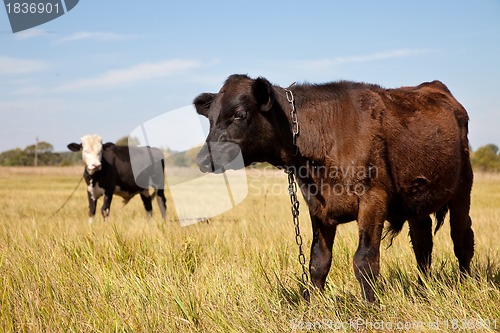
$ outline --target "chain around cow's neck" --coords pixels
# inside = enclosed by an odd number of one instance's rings
[[[284,88],[286,95],[287,101],[290,103],[291,107],[290,115],[291,119],[292,133],[292,140],[294,152],[293,151],[293,156],[296,157],[298,153],[297,138],[299,134],[299,125],[296,110],[294,94],[293,93],[290,89],[292,87],[297,83],[293,82],[288,88]]]
[[[297,185],[294,173],[294,166],[292,165],[286,168],[286,172],[288,176],[290,203],[291,201],[291,209],[295,231],[296,242],[299,252],[298,259],[302,269],[301,280],[304,289],[302,293],[303,297],[307,300],[309,300],[308,282],[309,281],[307,272],[305,256],[302,248],[303,240],[300,232],[299,217],[299,202],[297,196]],[[291,104],[291,109],[290,113],[292,126],[292,142],[294,151],[293,154],[294,160],[298,153],[297,138],[299,134],[299,125],[296,111],[294,94],[290,89],[295,83],[294,81],[288,88],[284,88],[287,100]]]

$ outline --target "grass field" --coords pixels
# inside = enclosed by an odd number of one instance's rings
[[[386,249],[388,242],[384,240],[381,252],[381,275],[376,287],[380,305],[366,305],[360,298],[360,290],[352,269],[352,258],[357,245],[356,223],[339,226],[334,247],[334,257],[325,294],[315,294],[309,304],[299,296],[298,277],[300,272],[288,197],[285,191],[274,190],[286,186],[286,177],[282,173],[264,178],[252,172],[253,190],[243,203],[231,211],[210,221],[181,228],[174,220],[173,210],[169,211],[169,221],[162,223],[155,202],[153,220],[147,220],[139,197],[124,206],[118,197],[112,202],[110,222],[105,224],[99,216],[91,226],[87,222],[86,187],[81,183],[75,194],[57,215],[50,217],[68,197],[80,178],[82,168],[0,168],[0,332],[228,332],[373,331],[448,332],[453,330],[491,332],[500,331],[500,175],[476,175],[471,213],[476,243],[472,278],[460,281],[447,222],[435,237],[432,276],[420,284],[406,228],[394,241],[392,247]],[[301,223],[307,257],[311,240],[310,223],[304,203],[301,207]]]

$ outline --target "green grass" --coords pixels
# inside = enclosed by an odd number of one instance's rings
[[[360,298],[360,290],[352,269],[352,258],[357,245],[356,224],[350,223],[339,227],[334,247],[334,257],[325,294],[315,293],[309,304],[300,297],[299,279],[300,273],[288,198],[284,190],[280,196],[266,189],[286,186],[286,177],[281,174],[263,179],[253,179],[265,194],[252,193],[235,209],[206,223],[200,223],[182,228],[175,222],[172,210],[168,211],[169,221],[162,224],[154,202],[154,220],[147,220],[139,197],[124,206],[118,197],[112,205],[109,224],[98,217],[92,225],[88,225],[85,187],[82,183],[74,196],[56,216],[50,217],[68,197],[80,178],[81,168],[33,169],[2,168],[0,175],[0,332],[252,332],[333,331],[337,328],[349,331],[418,331],[448,332],[456,328],[468,331],[494,332],[500,330],[500,261],[499,256],[500,176],[477,175],[473,191],[472,217],[476,240],[472,277],[460,281],[447,222],[435,237],[432,276],[418,283],[418,274],[406,229],[395,239],[391,248],[385,240],[381,252],[381,276],[375,287],[381,303],[377,306],[365,304]],[[311,240],[310,223],[305,205],[301,205],[301,225],[307,255]]]

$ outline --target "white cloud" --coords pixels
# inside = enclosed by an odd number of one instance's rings
[[[24,59],[20,59],[8,57],[0,57],[0,74],[13,75],[20,74],[24,74],[42,71],[48,68],[47,64],[41,61],[35,60]]]
[[[42,99],[17,99],[0,101],[0,115],[4,116],[9,115],[9,117],[12,121],[17,120],[17,121],[22,120],[29,122],[34,115],[44,117],[60,113],[65,112],[69,109],[69,105],[65,101],[54,99],[40,98]]]
[[[363,63],[396,58],[411,57],[429,53],[429,50],[421,49],[398,49],[392,50],[370,54],[339,57],[306,61],[302,61],[294,63],[295,66],[310,70],[323,70],[339,65],[357,63]]]
[[[89,32],[83,31],[81,32],[77,32],[70,35],[66,37],[59,39],[55,42],[57,44],[70,42],[87,40],[88,41],[106,42],[113,41],[124,41],[138,38],[138,36],[136,35],[119,34],[111,32]]]
[[[32,28],[32,29],[25,30],[14,34],[14,39],[18,40],[22,40],[39,37],[49,35],[49,32],[43,29]]]
[[[12,92],[11,95],[16,96],[25,96],[23,95],[32,96],[38,94],[42,94],[47,92],[47,90],[39,86],[35,85],[26,85]]]
[[[169,60],[161,62],[151,62],[139,64],[128,68],[110,71],[96,77],[78,80],[56,88],[55,92],[72,91],[82,89],[91,89],[116,86],[174,75],[191,69],[198,68],[201,66],[201,62],[194,60]]]

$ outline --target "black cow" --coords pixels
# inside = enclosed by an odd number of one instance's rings
[[[332,259],[332,249],[337,225],[357,219],[360,243],[354,256],[353,268],[366,300],[375,301],[372,285],[379,272],[379,250],[384,222],[388,221],[394,234],[400,231],[405,221],[409,222],[410,237],[419,269],[425,273],[430,268],[433,243],[431,214],[436,214],[437,229],[442,225],[446,212],[450,212],[451,236],[461,272],[469,272],[474,249],[474,238],[469,215],[471,189],[473,177],[469,156],[467,112],[442,82],[435,81],[412,87],[385,89],[377,85],[344,81],[318,85],[308,84],[296,85],[288,90],[271,84],[264,78],[252,79],[245,75],[231,75],[219,92],[201,94],[194,101],[198,113],[207,117],[210,122],[210,132],[196,160],[202,172],[210,172],[231,168],[231,162],[239,152],[234,146],[239,146],[246,165],[256,162],[265,162],[294,171],[310,212],[313,234],[309,268],[313,285],[323,290]],[[296,146],[293,133],[298,131]]]
[[[112,143],[102,144],[102,138],[98,135],[87,135],[81,138],[81,144],[71,143],[66,147],[73,152],[82,151],[82,158],[85,165],[84,177],[88,187],[89,215],[89,222],[92,223],[95,215],[97,199],[104,194],[104,201],[101,211],[106,222],[108,218],[113,194],[123,197],[126,204],[134,196],[139,192],[148,216],[152,216],[152,198],[149,192],[149,186],[154,188],[158,203],[163,219],[166,219],[166,199],[164,195],[164,162],[162,152],[155,148],[118,146]],[[131,154],[134,159],[131,161]]]

